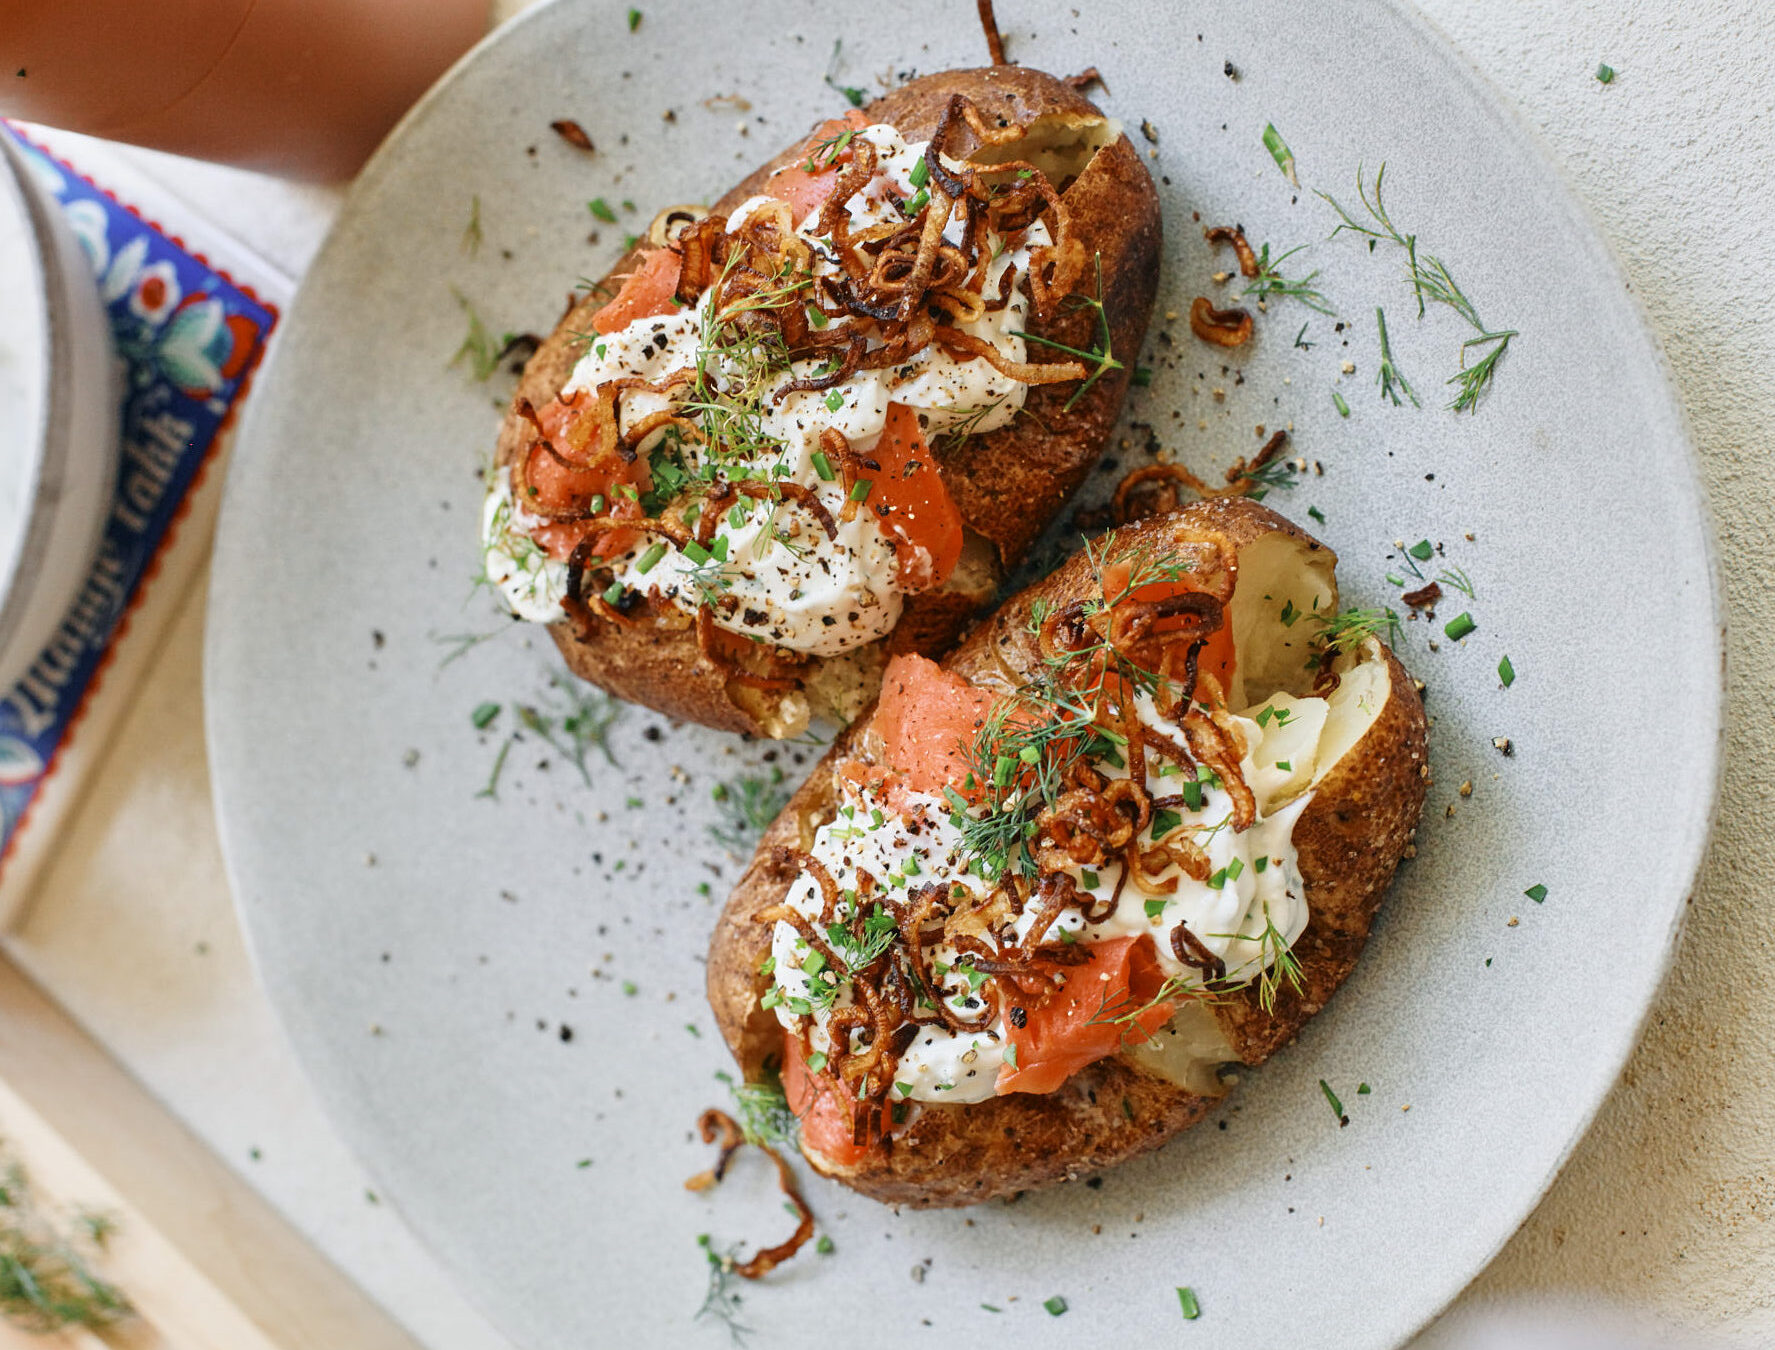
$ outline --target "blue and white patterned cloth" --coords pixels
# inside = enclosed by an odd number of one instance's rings
[[[87,581],[50,643],[0,703],[0,863],[103,667],[106,653],[152,572],[190,493],[233,415],[277,318],[275,310],[126,206],[0,124],[0,135],[12,135],[33,174],[57,201],[87,254],[109,318],[120,372],[121,407],[118,476],[111,510]]]

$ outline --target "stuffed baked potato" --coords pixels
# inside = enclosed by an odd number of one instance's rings
[[[1129,139],[1070,85],[1030,69],[1000,66],[920,77],[789,148],[712,206],[667,210],[603,283],[572,305],[528,364],[501,431],[482,522],[486,573],[519,617],[546,622],[572,670],[620,696],[710,726],[773,736],[797,735],[815,712],[848,722],[873,697],[888,654],[945,650],[1088,471],[1112,430],[1155,295],[1160,235],[1156,190]]]
[[[961,1205],[1088,1174],[1156,1146],[1202,1117],[1223,1093],[1222,1065],[1262,1063],[1318,1011],[1351,971],[1418,819],[1428,780],[1425,715],[1411,679],[1375,631],[1374,615],[1339,610],[1332,552],[1260,504],[1228,498],[1196,504],[1118,529],[1006,604],[940,665],[909,654],[891,662],[877,707],[841,738],[771,827],[723,913],[710,950],[708,988],[718,1024],[749,1081],[782,1075],[805,1155],[817,1169],[881,1201],[919,1206]]]

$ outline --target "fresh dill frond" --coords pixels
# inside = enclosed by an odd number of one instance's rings
[[[1102,578],[1109,565],[1126,562],[1129,570],[1126,580],[1115,596],[1104,595],[1103,607],[1112,608],[1148,585],[1164,583],[1177,584],[1194,571],[1195,561],[1187,555],[1169,555],[1157,549],[1119,547],[1117,532],[1111,532],[1094,541],[1086,540],[1083,551],[1098,577]]]
[[[472,376],[476,382],[485,383],[498,371],[501,361],[519,335],[508,332],[495,336],[483,321],[471,302],[459,291],[452,288],[452,292],[467,318],[468,328],[463,341],[446,366],[451,369],[466,358]]]
[[[1445,383],[1458,386],[1457,398],[1449,406],[1455,412],[1475,410],[1481,396],[1491,384],[1498,362],[1517,330],[1483,334],[1462,344],[1462,368]],[[1492,344],[1472,367],[1465,364],[1469,349]]]
[[[725,1324],[734,1344],[743,1346],[752,1329],[739,1322],[742,1299],[736,1288],[734,1268],[739,1248],[738,1244],[723,1251],[716,1251],[710,1234],[698,1235],[697,1241],[708,1261],[709,1273],[704,1302],[695,1315],[697,1320],[707,1317],[713,1317]]]
[[[1397,368],[1392,355],[1383,308],[1377,306],[1375,311],[1379,336],[1380,358],[1378,380],[1383,398],[1390,398],[1394,406],[1401,406],[1401,392],[1410,400],[1414,407],[1421,407],[1417,396],[1404,376]]]
[[[1208,935],[1216,938],[1255,941],[1259,949],[1257,956],[1229,973],[1228,979],[1236,980],[1255,964],[1257,968],[1255,979],[1259,1004],[1266,1015],[1273,1015],[1276,1001],[1284,983],[1298,993],[1303,991],[1302,968],[1285,935],[1275,926],[1267,903],[1263,906],[1264,929],[1255,936],[1243,933],[1220,933]]]
[[[737,1080],[725,1071],[718,1071],[715,1076],[727,1086],[732,1097],[736,1118],[748,1142],[757,1145],[785,1145],[794,1143],[800,1123],[787,1103],[785,1091],[780,1079],[774,1075],[758,1081]]]
[[[1384,630],[1390,645],[1397,642],[1400,632],[1400,621],[1396,612],[1386,607],[1366,609],[1352,607],[1334,615],[1313,615],[1314,620],[1321,625],[1315,641],[1323,649],[1346,653],[1356,651],[1369,637],[1379,637]]]
[[[1131,991],[1123,991],[1118,999],[1111,1001],[1108,990],[1101,995],[1099,1005],[1086,1025],[1105,1025],[1119,1027],[1123,1047],[1153,1043],[1157,1036],[1146,1031],[1140,1020],[1161,1005],[1189,1001],[1213,1004],[1220,1000],[1198,974],[1180,974],[1167,978],[1153,995],[1145,1001],[1137,1001]]]
[[[1273,1015],[1277,998],[1285,982],[1297,994],[1303,991],[1302,968],[1285,936],[1275,927],[1266,904],[1264,908],[1265,928],[1258,938],[1261,967],[1258,979],[1258,1000],[1266,1015]]]
[[[951,823],[961,835],[961,850],[986,879],[996,879],[1010,870],[1032,876],[1037,866],[1028,848],[1039,814],[1058,800],[1069,768],[1100,741],[1089,702],[1044,674],[994,705],[977,733],[970,751],[970,780],[983,793],[983,801],[971,806],[951,788]]]
[[[600,689],[576,687],[567,690],[568,704],[564,709],[545,712],[530,704],[516,704],[515,709],[521,725],[536,735],[574,766],[588,787],[593,784],[586,756],[594,748],[600,751],[611,767],[616,767],[616,762],[608,744],[607,733],[619,716],[620,706]]]
[[[1437,303],[1452,309],[1478,333],[1461,345],[1461,368],[1445,383],[1457,386],[1457,396],[1449,406],[1452,411],[1476,411],[1479,400],[1494,379],[1497,363],[1519,330],[1489,328],[1444,261],[1433,254],[1419,254],[1417,235],[1404,233],[1394,224],[1384,202],[1383,187],[1386,166],[1383,162],[1370,187],[1360,166],[1357,178],[1358,193],[1368,221],[1360,220],[1327,192],[1317,192],[1337,213],[1341,222],[1333,229],[1331,238],[1347,230],[1369,239],[1371,250],[1378,242],[1390,242],[1405,251],[1408,277],[1418,304],[1418,318],[1424,317],[1427,303]],[[1468,365],[1469,353],[1480,347],[1485,351],[1472,365]]]
[[[961,417],[939,433],[939,450],[946,454],[953,453],[969,438],[977,433],[980,426],[987,418],[1002,408],[1006,400],[1002,397],[988,403],[964,409],[953,410]]]
[[[1437,581],[1463,593],[1470,599],[1476,599],[1475,587],[1463,568],[1456,566],[1445,569],[1438,574]]]
[[[1101,253],[1095,254],[1096,292],[1095,296],[1075,295],[1071,299],[1095,311],[1098,329],[1098,341],[1090,351],[1084,351],[1019,329],[1016,335],[1091,363],[1092,369],[1063,407],[1063,412],[1070,412],[1079,399],[1108,371],[1124,369],[1124,363],[1114,356],[1110,331],[1103,296],[1101,257]]]
[[[463,233],[462,242],[463,251],[472,257],[477,255],[483,241],[483,232],[481,220],[481,203],[479,195],[475,194],[471,200],[471,212],[469,221]]]
[[[708,827],[711,835],[725,845],[738,851],[749,849],[785,806],[791,794],[780,768],[773,767],[768,776],[743,774],[715,785],[712,795],[724,814],[724,823]]]
[[[1247,495],[1253,500],[1261,501],[1267,492],[1274,489],[1290,489],[1296,486],[1300,472],[1291,460],[1278,459],[1240,475],[1248,485]]]
[[[1272,299],[1295,299],[1309,308],[1326,315],[1334,313],[1326,296],[1311,284],[1320,273],[1316,269],[1303,278],[1291,279],[1283,276],[1278,269],[1282,263],[1306,247],[1302,245],[1288,250],[1271,260],[1269,244],[1265,242],[1257,256],[1257,274],[1241,292],[1241,298],[1252,298],[1265,303]]]
[[[23,1331],[45,1335],[73,1327],[97,1328],[115,1324],[133,1311],[124,1294],[94,1271],[93,1262],[116,1226],[108,1216],[89,1212],[74,1216],[72,1233],[64,1233],[34,1193],[29,1179],[21,1164],[11,1160],[0,1174],[0,1316]]]
[[[499,637],[513,630],[512,625],[506,624],[498,628],[479,633],[466,633],[439,635],[432,635],[431,640],[450,649],[439,662],[440,670],[450,665],[481,644]]]

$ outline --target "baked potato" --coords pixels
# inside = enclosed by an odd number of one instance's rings
[[[781,1080],[814,1168],[880,1201],[926,1207],[967,1204],[1094,1172],[1156,1146],[1204,1116],[1223,1093],[1223,1066],[1261,1064],[1319,1010],[1352,970],[1388,884],[1414,833],[1427,786],[1426,721],[1415,685],[1379,635],[1387,611],[1339,610],[1333,552],[1260,504],[1236,497],[1195,503],[1113,531],[1004,605],[940,665],[909,653],[890,663],[877,706],[841,737],[768,830],[712,936],[707,989],[720,1029],[749,1082]]]
[[[669,208],[605,280],[573,303],[528,363],[500,432],[482,523],[486,574],[518,616],[546,623],[573,672],[623,698],[714,727],[775,737],[798,735],[816,713],[847,723],[873,696],[889,654],[947,649],[1093,465],[1112,430],[1155,297],[1160,239],[1158,200],[1147,169],[1121,129],[1066,83],[1028,68],[997,66],[918,78],[791,146],[708,208]]]

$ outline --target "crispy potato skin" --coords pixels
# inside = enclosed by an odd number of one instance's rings
[[[1166,1082],[1118,1056],[1089,1067],[1051,1095],[1016,1094],[952,1108],[926,1104],[887,1146],[848,1168],[809,1152],[815,1168],[880,1201],[919,1208],[963,1205],[1093,1173],[1156,1147],[1203,1117],[1216,1102]],[[1257,1065],[1290,1040],[1352,971],[1390,880],[1417,823],[1427,785],[1426,722],[1414,685],[1395,657],[1376,643],[1391,678],[1387,702],[1367,733],[1319,783],[1293,834],[1311,911],[1309,925],[1294,948],[1303,972],[1300,993],[1284,987],[1272,1014],[1263,1013],[1252,988],[1228,996],[1214,1011],[1239,1060]],[[714,931],[708,966],[708,995],[722,1034],[749,1078],[781,1056],[781,1027],[756,1004],[766,985],[757,968],[769,949],[769,927],[756,917],[782,900],[796,876],[769,859],[774,845],[804,846],[803,833],[830,815],[838,796],[832,766],[862,748],[862,731],[841,737],[766,833],[754,862],[740,880]],[[1057,604],[1081,594],[1094,580],[1090,562],[1081,553],[1043,581],[1010,599],[943,663],[982,686],[1011,688],[1038,657],[1027,624],[1035,600]],[[1245,499],[1204,502],[1124,528],[1118,539],[1163,544],[1184,530],[1221,533],[1240,547],[1279,530],[1335,565],[1329,550],[1275,513]]]
[[[1035,387],[1025,401],[1029,412],[1006,428],[972,438],[938,466],[967,526],[993,543],[1003,564],[1012,566],[1090,471],[1114,427],[1156,294],[1160,240],[1159,205],[1150,174],[1126,135],[1100,150],[1063,197],[1083,257],[1100,256],[1112,351],[1125,356],[1125,369],[1106,372],[1068,413],[1063,410],[1076,385]],[[761,719],[770,701],[736,687],[699,657],[694,632],[674,606],[647,604],[631,623],[582,634],[568,621],[551,625],[550,632],[572,672],[622,698],[679,718],[731,731],[768,735]],[[947,72],[913,80],[863,109],[871,121],[892,124],[911,140],[929,139],[953,93],[968,96],[986,115],[1023,128],[1044,117],[1102,118],[1097,109],[1076,90],[1039,71],[1009,66]],[[587,331],[605,296],[595,291],[572,303],[525,368],[514,398],[542,406],[559,394],[581,353],[573,334]],[[986,598],[938,591],[910,597],[890,649],[938,655],[952,643]],[[1031,315],[1030,332],[1088,351],[1098,339],[1092,310],[1063,304],[1047,319]],[[803,157],[805,140],[799,140],[715,202],[711,210],[726,214],[762,189],[772,172]],[[502,469],[530,439],[530,428],[509,411],[500,431],[495,464]],[[631,251],[604,278],[609,282],[633,270],[641,254]],[[1032,345],[1029,360],[1067,359]]]

